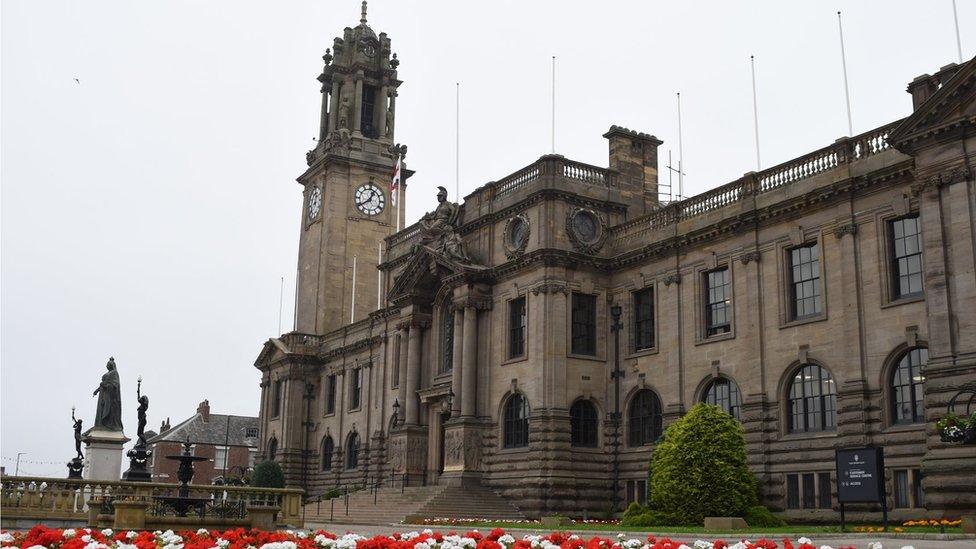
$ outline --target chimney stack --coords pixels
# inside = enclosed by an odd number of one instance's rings
[[[166,420],[161,423],[159,434],[161,434],[167,432],[171,427],[170,420],[167,416]]]
[[[917,77],[908,85],[907,90],[912,96],[913,102],[913,110],[917,110],[925,102],[945,83],[955,75],[959,68],[959,64],[951,63],[941,68],[935,75],[924,74]]]
[[[638,205],[638,215],[655,209],[658,205],[658,161],[657,150],[662,141],[651,135],[614,125],[602,136],[609,140],[609,167],[620,174],[619,187],[628,203]]]
[[[197,413],[201,415],[204,422],[209,422],[210,416],[210,411],[209,400],[205,400],[199,404],[197,409]]]

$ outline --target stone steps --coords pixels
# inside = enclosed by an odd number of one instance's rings
[[[406,521],[418,521],[425,518],[438,518],[525,519],[524,515],[513,505],[489,489],[481,486],[468,486],[460,487],[435,485],[420,487],[407,487],[402,492],[397,488],[379,488],[374,505],[374,495],[367,490],[349,495],[348,514],[343,497],[335,498],[334,513],[330,522],[330,502],[325,501],[318,505],[310,504],[306,509],[306,522],[316,524],[340,523],[345,524],[397,524]]]

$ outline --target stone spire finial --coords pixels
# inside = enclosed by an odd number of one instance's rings
[[[367,23],[367,1],[363,0],[362,5],[361,17],[360,21],[363,25]]]

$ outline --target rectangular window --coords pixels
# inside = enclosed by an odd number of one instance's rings
[[[335,374],[327,376],[325,403],[325,414],[331,414],[335,412],[336,392],[336,387],[337,379]]]
[[[571,337],[573,354],[592,356],[596,354],[596,296],[591,295],[572,293],[572,316]]]
[[[626,499],[628,504],[636,502],[635,492],[636,490],[635,485],[635,481],[631,480],[626,482]]]
[[[363,93],[361,109],[361,132],[365,137],[372,138],[378,138],[378,133],[374,119],[376,92],[376,88],[373,86],[363,86]]]
[[[526,309],[525,297],[520,297],[509,302],[509,358],[515,358],[524,356],[525,352]]]
[[[248,427],[246,428],[245,429],[245,438],[257,438],[259,433],[258,428],[256,427]]]
[[[280,415],[281,411],[283,396],[283,381],[278,380],[273,383],[272,406],[272,417],[277,417]]]
[[[392,388],[398,388],[400,380],[400,355],[402,340],[401,336],[397,335],[394,340],[393,351],[392,370],[391,374],[392,384]]]
[[[730,270],[726,267],[710,271],[705,273],[706,302],[705,313],[705,325],[706,337],[727,333],[731,331],[732,311]]]
[[[818,315],[821,311],[820,259],[819,244],[814,243],[789,250],[790,262],[790,292],[791,314],[792,319],[801,319]]]
[[[634,345],[634,350],[638,351],[654,347],[654,315],[653,292],[653,288],[646,288],[633,293],[634,321],[634,331],[633,335]]]
[[[361,402],[362,378],[362,371],[359,367],[350,371],[350,409],[359,409]]]
[[[786,475],[787,493],[787,509],[799,509],[800,505],[799,492],[799,478],[797,474]]]
[[[812,473],[806,473],[802,475],[803,503],[803,509],[811,509],[816,507],[816,494],[815,475]]]
[[[924,507],[924,489],[922,484],[923,476],[920,470],[915,469],[912,476],[913,486],[914,507]]]
[[[831,476],[830,472],[818,473],[818,498],[819,508],[826,509],[830,509],[832,506],[832,500],[831,493],[832,489]]]
[[[645,480],[637,480],[636,483],[636,488],[637,492],[636,494],[637,498],[637,502],[641,505],[646,505],[647,496],[647,488]]]
[[[899,508],[907,508],[911,507],[910,503],[909,480],[908,470],[895,470],[893,475],[894,493],[894,507]]]
[[[890,235],[892,254],[891,274],[892,278],[892,298],[895,299],[922,294],[923,290],[922,267],[922,246],[919,221],[918,217],[907,217],[890,222]]]
[[[214,454],[214,469],[224,471],[227,467],[228,451],[228,447],[220,446],[216,446]]]

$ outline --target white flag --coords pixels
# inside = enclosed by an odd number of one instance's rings
[[[397,205],[398,199],[398,193],[400,185],[401,169],[401,157],[398,156],[393,173],[390,188],[391,202],[394,207]]]

